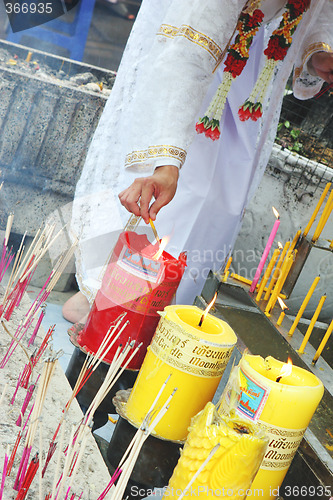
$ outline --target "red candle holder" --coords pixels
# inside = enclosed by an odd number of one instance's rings
[[[181,253],[178,260],[164,250],[159,258],[155,256],[159,248],[159,244],[152,245],[145,234],[139,235],[132,231],[121,233],[114,249],[98,292],[84,328],[77,336],[76,341],[80,347],[91,353],[96,353],[111,325],[122,313],[127,312],[125,319],[129,323],[112,347],[105,358],[105,362],[110,363],[120,343],[124,346],[129,338],[138,345],[142,342],[141,348],[128,366],[129,369],[139,370],[160,318],[158,311],[162,311],[171,301],[183,275],[186,264],[186,253]]]

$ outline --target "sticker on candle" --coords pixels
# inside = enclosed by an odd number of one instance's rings
[[[237,403],[237,411],[241,416],[245,416],[255,422],[259,419],[269,394],[270,388],[253,380],[244,370],[240,368],[238,373],[240,392]],[[231,383],[229,383],[225,390],[225,412],[227,415],[227,408],[230,408],[230,404],[232,396],[232,392],[235,388],[231,378]]]
[[[117,264],[120,267],[131,274],[140,278],[146,279],[148,281],[155,283],[161,280],[160,272],[163,268],[158,260],[146,258],[136,252],[132,252],[129,248],[124,247],[119,257]]]
[[[199,339],[172,321],[163,318],[164,313],[161,313],[162,319],[159,323],[149,349],[158,357],[166,363],[186,373],[190,373],[202,377],[216,377],[221,376],[229,360],[233,347],[214,343],[203,339]]]

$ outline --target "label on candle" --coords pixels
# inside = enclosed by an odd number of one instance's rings
[[[261,469],[270,470],[280,470],[287,469],[290,465],[291,462],[304,435],[306,428],[302,429],[288,429],[269,424],[259,421],[258,423],[261,428],[265,430],[269,438],[269,444],[264,457],[263,461],[261,465]]]
[[[233,378],[228,384],[225,390],[223,402],[223,409],[226,414],[228,414],[228,409],[230,408],[231,394],[234,389],[239,393],[238,386],[240,386],[240,393],[239,398],[237,401],[237,411],[240,415],[254,421],[258,421],[268,397],[270,391],[270,387],[259,383],[251,378],[241,367],[238,372],[239,379],[236,381],[236,385],[232,382]]]
[[[118,260],[117,265],[122,268],[127,272],[133,275],[151,282],[155,283],[160,281],[162,272],[163,272],[163,267],[159,261],[147,258],[136,252],[132,252],[129,248],[125,247],[122,250]]]
[[[169,365],[174,367],[183,372],[192,374],[202,377],[216,377],[221,376],[229,360],[234,346],[217,344],[199,338],[200,333],[198,331],[198,337],[186,331],[178,324],[164,318],[162,318],[159,323],[149,349],[159,358]]]
[[[169,304],[172,297],[175,291],[175,282],[162,280],[164,273],[164,266],[159,262],[155,269],[153,266],[148,267],[148,263],[149,259],[146,259],[144,268],[149,272],[149,277],[145,273],[136,260],[132,255],[132,259],[121,259],[108,268],[101,287],[101,292],[110,300],[115,304],[120,305],[126,304],[127,309],[140,313],[149,315],[156,314],[158,310],[163,310],[165,306]],[[126,254],[122,252],[123,258]],[[155,279],[157,281],[152,284]]]

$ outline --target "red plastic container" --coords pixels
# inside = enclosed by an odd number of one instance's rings
[[[186,264],[186,253],[181,253],[178,260],[163,250],[161,257],[156,260],[155,255],[159,248],[159,244],[152,245],[145,235],[139,235],[134,232],[122,232],[115,246],[104,276],[101,287],[97,294],[86,324],[84,328],[77,337],[77,341],[80,346],[89,352],[96,353],[106,334],[111,323],[115,321],[121,313],[127,312],[125,319],[130,322],[112,347],[105,359],[106,363],[110,363],[119,344],[125,345],[128,339],[135,340],[137,346],[140,342],[144,343],[127,368],[139,370],[160,318],[157,311],[162,311],[171,301],[181,280]]]

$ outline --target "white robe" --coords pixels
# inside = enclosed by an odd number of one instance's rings
[[[167,250],[176,257],[183,250],[188,250],[188,266],[177,294],[177,303],[192,303],[196,294],[200,293],[209,269],[219,269],[236,240],[245,206],[258,184],[264,171],[275,135],[285,84],[295,62],[297,67],[293,90],[297,98],[310,98],[321,88],[322,80],[307,73],[306,64],[313,52],[320,50],[332,51],[332,0],[313,0],[295,33],[292,45],[276,73],[264,111],[264,117],[258,122],[241,122],[237,114],[238,108],[249,95],[265,59],[263,52],[269,37],[279,20],[274,21],[260,29],[251,48],[249,61],[241,75],[233,82],[221,123],[221,139],[215,142],[194,132],[195,121],[203,114],[221,78],[223,66],[213,75],[218,56],[224,49],[231,36],[245,0],[181,0],[144,0],[126,48],[114,87],[93,138],[76,192],[73,208],[72,230],[81,237],[77,257],[77,279],[81,290],[91,302],[99,286],[103,268],[118,234],[128,220],[129,214],[120,204],[117,197],[119,192],[130,185],[136,177],[150,175],[155,167],[165,164],[183,165],[176,196],[158,215],[156,225],[159,235],[172,234]],[[281,4],[275,0],[267,0],[268,16],[280,9]]]

